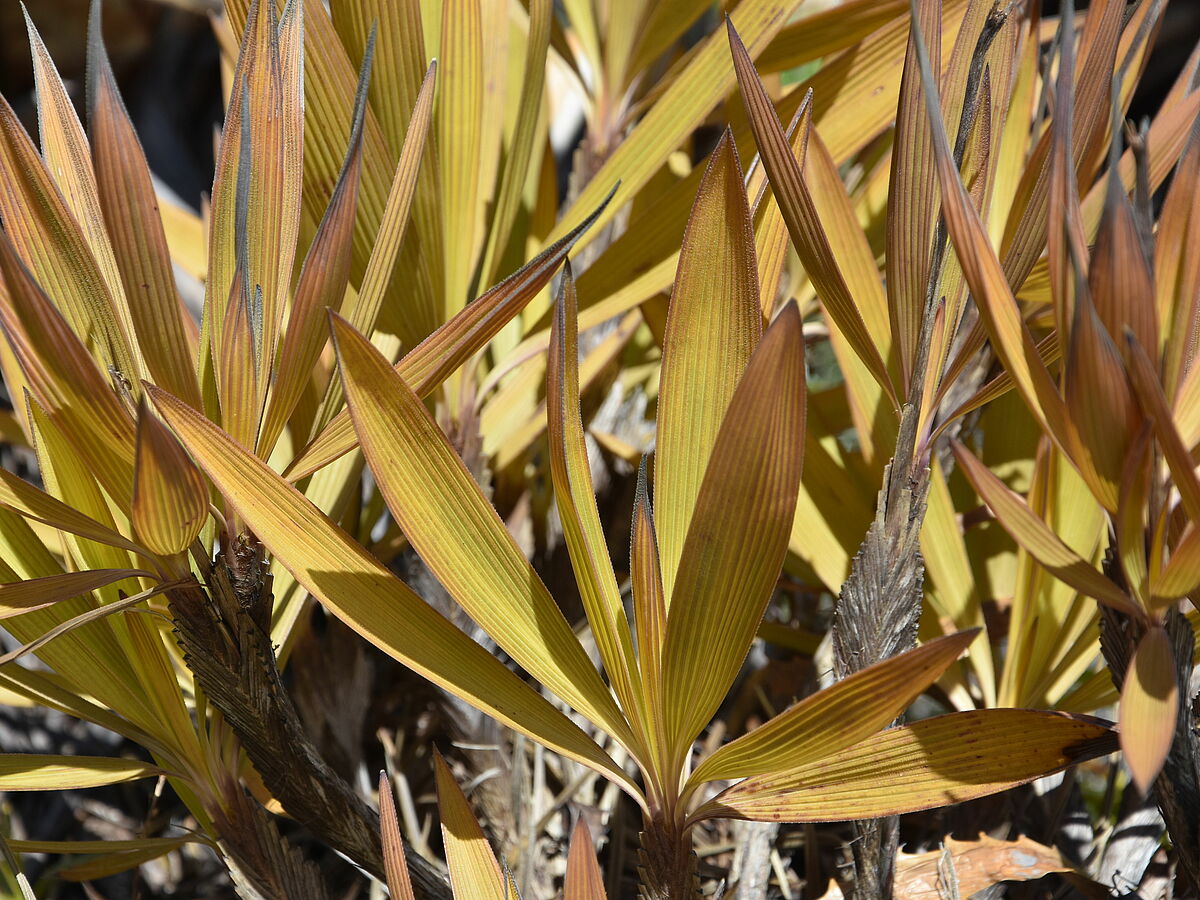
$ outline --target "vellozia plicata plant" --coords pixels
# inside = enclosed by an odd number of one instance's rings
[[[690,831],[709,817],[808,822],[880,817],[990,794],[1112,749],[1114,733],[1098,720],[1033,710],[985,709],[886,728],[975,638],[970,631],[947,636],[852,674],[698,761],[692,750],[736,679],[770,600],[792,535],[805,441],[806,381],[802,318],[796,304],[764,303],[748,189],[732,136],[726,132],[697,182],[665,324],[656,454],[642,471],[631,539],[632,614],[627,611],[601,529],[581,421],[576,285],[565,271],[547,343],[545,391],[550,467],[557,507],[600,663],[598,668],[425,403],[547,285],[584,229],[614,216],[604,177],[589,184],[531,262],[463,308],[481,251],[493,270],[507,236],[484,239],[470,158],[452,150],[456,110],[482,108],[473,72],[451,72],[435,118],[433,68],[415,83],[407,110],[386,98],[395,177],[379,179],[383,138],[368,101],[371,41],[353,102],[324,68],[336,54],[304,28],[305,13],[328,36],[331,23],[321,4],[230,4],[246,20],[208,217],[206,304],[198,331],[180,306],[150,178],[93,28],[88,139],[36,40],[43,151],[39,154],[6,105],[0,108],[5,189],[0,191],[3,371],[47,490],[0,474],[5,610],[11,629],[54,673],[7,667],[0,680],[11,692],[100,723],[146,747],[154,762],[22,756],[4,760],[4,788],[70,788],[156,775],[168,778],[249,896],[322,896],[314,871],[293,858],[243,784],[380,876],[374,814],[334,780],[294,727],[272,652],[273,638],[288,639],[308,595],[385,653],[474,707],[620,786],[644,813],[642,887],[647,898],[687,897],[696,891]],[[433,609],[342,525],[363,457],[401,533],[450,594],[527,675],[525,679]],[[411,214],[426,247],[448,240],[413,282],[423,298],[405,353],[377,328]],[[631,198],[661,163],[646,147],[672,147],[707,114],[682,105],[680,116],[651,115],[600,171],[626,172],[616,203]],[[726,95],[735,81],[724,43],[710,38],[663,98]],[[851,345],[890,399],[898,394],[844,283],[824,300],[853,331]],[[417,164],[436,118],[440,151],[456,160],[446,178],[447,218],[432,221]],[[759,51],[782,24],[785,5],[753,0],[734,13]],[[349,150],[305,121],[306,90],[315,109],[343,111]],[[755,107],[755,137],[785,133],[769,100]],[[805,261],[826,259],[821,290],[840,281],[826,244],[806,242]],[[481,32],[469,15],[442,32],[448,45]],[[123,846],[126,862],[179,845]],[[745,89],[753,69],[745,50],[735,58]],[[378,227],[366,234],[359,199]],[[781,222],[771,245],[786,250]]]
[[[746,193],[736,151],[726,135],[709,162],[685,236],[666,331],[652,497],[643,466],[631,540],[632,624],[624,609],[592,492],[579,408],[574,286],[565,271],[549,351],[547,399],[552,476],[568,547],[608,684],[432,416],[401,374],[341,317],[331,322],[348,408],[363,453],[392,512],[414,549],[464,610],[533,678],[630,754],[642,777],[636,780],[571,719],[425,606],[401,581],[359,549],[280,476],[186,403],[155,387],[146,387],[158,409],[239,520],[327,608],[361,630],[364,619],[405,622],[407,639],[386,646],[396,657],[499,720],[620,785],[644,811],[643,880],[647,897],[686,897],[695,892],[689,830],[707,817],[829,822],[913,810],[991,793],[1112,749],[1112,733],[1097,721],[1030,710],[986,710],[948,715],[878,733],[952,662],[975,635],[950,635],[846,678],[693,765],[692,745],[722,702],[744,660],[773,590],[790,533],[803,449],[805,377],[801,322],[795,306],[786,306],[764,330]],[[703,796],[707,784],[738,781],[712,798]]]

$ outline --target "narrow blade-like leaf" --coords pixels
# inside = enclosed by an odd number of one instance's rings
[[[724,414],[762,333],[753,229],[740,164],[730,131],[726,130],[709,162],[686,228],[667,319],[659,399],[654,504],[664,586],[669,609],[680,558],[697,499]]]
[[[719,749],[694,771],[690,783],[759,775],[806,765],[858,743],[893,722],[922,691],[937,679],[975,638],[978,628],[940,638],[856,672],[800,702],[758,728]]]
[[[632,742],[629,728],[591,661],[543,584],[421,400],[373,346],[338,317],[333,317],[333,331],[349,409],[365,456],[391,512],[418,554],[451,595],[494,640],[545,686],[624,742]]]
[[[718,708],[746,656],[775,585],[785,555],[794,515],[803,455],[806,393],[802,326],[798,309],[790,302],[767,331],[734,394],[714,446],[687,533],[668,617],[663,659],[667,721],[673,754],[683,753]]]
[[[605,207],[607,199],[588,219],[529,263],[481,296],[407,354],[395,367],[406,383],[422,397],[427,395],[463,362],[488,343],[490,339],[548,284],[569,250]],[[289,467],[286,473],[289,480],[296,481],[311,474],[355,447],[358,441],[347,411],[343,410],[330,422]]]
[[[161,413],[226,500],[273,555],[309,591],[356,632],[415,671],[492,716],[569,757],[605,773],[636,794],[631,782],[603,751],[575,725],[489,653],[446,620],[271,469],[197,412],[163,391],[149,389]]]
[[[1053,712],[1017,709],[990,709],[944,715],[885,731],[837,754],[801,768],[747,779],[712,799],[693,814],[692,820],[718,816],[767,821],[820,822],[874,818],[939,807],[999,792],[1117,749],[1116,734],[1099,720]]]
[[[1174,655],[1170,638],[1161,626],[1149,628],[1139,642],[1131,660],[1121,694],[1120,717],[1121,747],[1138,789],[1143,795],[1147,794],[1165,761],[1175,735],[1179,696]]]

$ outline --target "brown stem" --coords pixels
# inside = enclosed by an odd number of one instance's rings
[[[696,856],[693,850],[690,832],[672,818],[664,815],[649,819],[641,835],[641,846],[639,853],[640,900],[692,900],[699,896],[699,881]]]

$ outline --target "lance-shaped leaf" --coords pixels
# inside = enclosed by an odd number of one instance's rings
[[[1121,476],[1129,450],[1140,429],[1142,417],[1129,384],[1121,356],[1099,317],[1086,288],[1082,285],[1075,295],[1073,324],[1070,331],[1065,374],[1065,400],[1074,430],[1069,444],[1073,447],[1072,458],[1098,500],[1111,512],[1116,512]]]
[[[433,89],[437,82],[438,63],[435,59],[427,70],[410,117],[391,186],[371,255],[358,292],[342,311],[347,321],[363,334],[371,334],[388,289],[408,226],[408,215],[411,208],[433,114]],[[341,397],[341,383],[335,378],[333,383],[337,385],[337,396]]]
[[[183,317],[187,314],[177,294],[172,265],[157,199],[143,150],[119,93],[101,35],[100,0],[93,0],[88,33],[88,124],[91,141],[91,155],[102,211],[137,338],[151,380],[199,408],[200,396]]]
[[[749,733],[717,750],[694,771],[689,783],[754,776],[803,766],[859,743],[894,721],[926,688],[936,680],[973,640],[979,628],[939,638],[856,672],[801,701]]]
[[[105,569],[64,573],[0,585],[0,619],[6,618],[58,603],[102,587],[128,579],[152,574],[146,571],[127,569]]]
[[[138,537],[146,547],[156,554],[167,556],[182,552],[197,536],[208,514],[208,488],[203,476],[173,435],[146,406],[143,398],[139,408],[135,478],[131,520]]]
[[[486,251],[481,270],[484,284],[490,284],[501,255],[511,238],[512,226],[521,201],[521,195],[530,165],[541,108],[554,6],[551,0],[536,0],[529,4],[529,22],[524,71],[511,146],[500,177]]]
[[[483,69],[484,42],[481,0],[444,0],[439,58],[442,69],[440,97],[435,122],[442,180],[442,217],[445,248],[445,316],[453,315],[469,300],[468,291],[475,265],[475,238],[478,228],[480,173],[482,154],[485,81]]]
[[[1159,324],[1155,298],[1155,283],[1134,212],[1120,177],[1122,122],[1115,115],[1103,214],[1088,269],[1089,285],[1096,312],[1110,337],[1119,338],[1127,327],[1131,329],[1143,347],[1159,348]],[[1160,233],[1159,242],[1165,239]]]
[[[755,231],[760,297],[764,318],[769,320],[779,299],[780,287],[787,263],[790,238],[776,199],[772,191],[769,196],[758,195],[752,211],[758,222]],[[812,93],[810,89],[794,115],[786,133],[793,152],[804,172],[812,123]],[[764,170],[758,170],[761,181],[760,191],[765,192],[769,186]]]
[[[490,846],[466,798],[440,753],[435,753],[434,759],[439,811],[447,863],[455,896],[497,900],[504,900],[517,895],[508,891],[508,879],[502,871]]]
[[[922,99],[920,71],[911,34],[902,79],[887,198],[886,261],[886,281],[892,327],[905,387],[911,378],[931,274],[929,269],[937,207],[936,179],[930,130]],[[920,16],[922,31],[936,34],[941,22],[941,0],[920,0],[913,15]],[[941,72],[940,40],[929,47],[933,72]]]
[[[79,225],[10,104],[0,96],[0,219],[4,224],[5,236],[38,283],[54,295],[76,336],[94,346],[100,365],[117,367],[127,378],[138,373],[119,316],[103,275]]]
[[[782,125],[749,55],[731,20],[727,20],[728,39],[747,112],[763,162],[792,240],[807,274],[816,288],[829,315],[837,324],[858,357],[895,403],[896,395],[883,360],[850,293],[822,225],[811,193],[789,144]]]
[[[331,199],[307,253],[298,281],[281,349],[265,420],[259,435],[258,454],[267,458],[307,384],[327,338],[327,309],[340,310],[351,271],[353,229],[356,215],[360,173],[362,165],[362,133],[374,46],[370,41],[363,61],[347,153]]]
[[[588,219],[529,263],[478,298],[409,352],[395,367],[406,383],[422,397],[427,395],[461,364],[490,341],[492,337],[544,288],[581,234],[593,223],[609,200],[605,200]],[[316,471],[355,447],[358,442],[347,410],[343,410],[330,422],[289,467],[286,473],[289,480],[296,481]]]
[[[885,731],[830,757],[797,769],[746,779],[700,807],[690,819],[696,821],[714,816],[767,821],[818,822],[876,818],[943,806],[999,792],[1058,771],[1076,763],[1112,752],[1117,748],[1116,734],[1099,720],[1056,712],[1016,709],[991,709],[948,714]]]
[[[140,367],[125,373],[132,382],[144,376],[140,348],[134,340],[134,328],[100,205],[96,178],[90,162],[88,143],[73,104],[42,40],[23,5],[33,61],[38,107],[39,134],[43,158],[78,226],[103,281],[121,332],[125,336],[131,363]]]
[[[630,553],[630,579],[636,629],[638,660],[648,709],[662,709],[662,653],[666,632],[667,612],[652,508],[647,483],[647,459],[643,457],[639,466],[632,526]],[[657,744],[662,744],[661,721],[655,717],[652,738]]]
[[[136,760],[104,757],[64,756],[17,753],[2,753],[0,757],[0,790],[13,791],[46,791],[81,789],[125,782],[165,774],[163,770],[151,764]]]
[[[146,550],[112,529],[39,489],[4,469],[0,469],[0,505],[24,516],[73,534],[106,544],[146,555]]]
[[[200,414],[165,392],[149,389],[160,412],[233,509],[283,566],[330,611],[371,643],[440,686],[502,722],[569,757],[598,770],[636,794],[636,788],[604,752],[573,723],[490,654],[433,609],[282,478]]]
[[[666,325],[658,413],[654,504],[664,586],[669,609],[680,558],[697,498],[725,412],[762,332],[753,232],[740,163],[728,128],[711,156],[685,231]]]
[[[798,308],[789,302],[766,333],[735,392],[720,429],[688,529],[669,611],[663,657],[667,728],[673,754],[683,753],[720,705],[747,654],[778,577],[786,551],[798,493],[803,452],[806,392],[802,326]]]
[[[913,19],[913,38],[921,68],[927,112],[931,125],[936,165],[943,203],[943,215],[965,277],[996,351],[1034,416],[1052,438],[1061,441],[1066,432],[1065,407],[1052,379],[1038,355],[1037,348],[1016,303],[1004,272],[989,241],[985,227],[961,180],[943,124],[934,74],[918,23]]]
[[[1139,791],[1145,795],[1161,770],[1175,735],[1179,696],[1174,655],[1170,638],[1160,625],[1147,630],[1139,642],[1132,657],[1121,694],[1119,717],[1121,748]]]
[[[620,144],[576,199],[550,236],[555,240],[581,220],[586,210],[593,208],[613,180],[621,179],[616,202],[601,218],[602,225],[644,186],[670,152],[681,145],[695,128],[737,83],[726,45],[720,33],[711,33],[694,52],[683,71],[667,88],[633,130]],[[802,0],[749,0],[735,7],[731,16],[749,49],[751,58],[757,55],[783,27]]]
[[[385,772],[381,772],[378,786],[380,825],[385,871],[389,893],[397,900],[415,900],[396,809],[392,783]]]
[[[1041,565],[1056,577],[1076,590],[1114,608],[1136,617],[1141,617],[1141,610],[1118,586],[1103,575],[1062,541],[1046,523],[1034,513],[1025,500],[1010,489],[966,448],[955,441],[952,445],[955,458],[980,496],[990,508],[1001,526]]]
[[[432,116],[436,75],[436,60],[428,67],[413,109],[373,250],[357,294],[347,300],[342,313],[355,330],[367,335],[373,332],[393,275],[406,231]],[[341,406],[343,399],[340,379],[332,378],[327,393],[321,422],[327,421]]]
[[[34,397],[60,425],[82,457],[90,463],[97,478],[121,508],[130,508],[134,451],[133,421],[100,371],[89,352],[16,255],[6,231],[0,234],[0,269],[9,290],[0,297],[0,325]]]
[[[1156,605],[1165,605],[1164,601],[1169,601],[1190,595],[1200,587],[1200,526],[1191,523],[1177,545],[1171,553],[1171,557],[1158,576],[1152,583],[1152,590]]]
[[[1151,445],[1151,431],[1149,423],[1145,423],[1133,442],[1121,476],[1120,492],[1113,521],[1116,540],[1116,548],[1125,582],[1132,596],[1144,605],[1149,605],[1149,569],[1147,557],[1146,516],[1152,481],[1153,465],[1149,452]]]
[[[576,293],[569,262],[565,267],[548,354],[546,393],[550,464],[556,502],[580,594],[603,663],[624,710],[630,718],[641,718],[642,689],[629,626],[611,561],[592,486],[591,473],[580,410]]]
[[[588,826],[584,818],[580,817],[577,821],[571,837],[563,890],[563,900],[607,900],[607,895],[602,874],[599,867],[594,846]]]
[[[1130,379],[1143,413],[1153,422],[1154,432],[1187,514],[1192,521],[1200,521],[1200,483],[1194,471],[1194,463],[1177,430],[1161,384],[1157,376],[1157,369],[1132,331],[1125,329],[1126,357]]]
[[[621,740],[632,742],[628,725],[568,623],[497,514],[420,399],[372,345],[337,316],[332,317],[333,331],[348,404],[364,454],[392,514],[420,557],[447,590],[489,635],[542,684]]]
[[[239,153],[239,167],[250,166],[253,187],[246,212],[246,286],[262,291],[262,317],[255,330],[258,353],[256,373],[260,391],[264,391],[272,375],[279,330],[288,299],[301,215],[302,163],[304,121],[303,80],[302,4],[294,0],[286,6],[281,20],[275,0],[255,0],[243,39],[242,54],[249,57],[246,69],[242,132],[251,136],[250,142],[243,141]]]

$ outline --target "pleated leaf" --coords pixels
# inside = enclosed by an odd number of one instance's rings
[[[93,0],[88,39],[88,110],[91,156],[103,215],[139,345],[151,380],[198,408],[201,401],[184,318],[187,314],[178,296],[164,227],[146,159],[117,87],[100,32],[100,0]]]
[[[891,729],[827,758],[797,769],[747,779],[718,795],[692,814],[693,821],[713,816],[769,821],[826,822],[880,817],[939,807],[997,793],[1117,749],[1116,734],[1098,720],[1055,712],[1015,709],[989,709],[950,714]]]
[[[380,826],[385,871],[389,893],[397,900],[415,900],[396,809],[392,784],[386,773],[381,772],[378,786]]]
[[[373,43],[369,43],[360,77],[351,133],[344,163],[331,199],[306,255],[292,302],[266,416],[259,438],[258,453],[267,458],[311,378],[313,369],[328,337],[327,310],[340,311],[351,272],[353,228],[356,216],[360,173],[362,165],[362,134],[373,55]]]
[[[919,28],[914,19],[914,45],[920,61],[927,115],[931,125],[936,166],[943,204],[943,215],[959,261],[994,348],[1033,415],[1052,438],[1061,441],[1067,432],[1065,407],[1053,381],[1038,354],[1036,346],[1021,314],[979,214],[961,180],[943,124],[940,102],[937,95],[936,80]]]
[[[465,361],[489,342],[491,338],[548,284],[569,250],[605,207],[603,203],[590,217],[519,270],[478,298],[409,352],[395,367],[405,382],[422,397],[426,396]],[[355,447],[358,442],[347,410],[342,410],[291,464],[286,473],[290,480],[296,481],[311,474]]]
[[[140,349],[133,339],[135,331],[101,208],[95,174],[91,164],[88,142],[72,102],[43,42],[23,6],[33,60],[37,99],[40,143],[46,165],[76,221],[102,279],[121,332],[127,342],[130,362],[139,368],[124,372],[134,384],[144,376]]]
[[[761,156],[793,243],[808,275],[820,295],[828,315],[833,319],[858,357],[887,393],[894,399],[896,395],[882,357],[864,322],[858,306],[851,294],[821,223],[810,191],[786,137],[783,127],[755,69],[752,60],[731,20],[727,20],[728,39],[747,112]]]
[[[893,722],[924,690],[938,678],[975,638],[978,628],[937,639],[859,671],[814,694],[719,750],[702,762],[689,779],[690,783],[753,776],[803,766],[858,743]]]
[[[793,521],[803,455],[806,390],[802,327],[798,308],[790,302],[766,332],[734,394],[716,440],[683,547],[668,618],[663,657],[667,728],[673,753],[683,753],[718,708],[748,652],[779,575]]]
[[[208,515],[208,488],[203,476],[174,436],[147,407],[143,401],[139,408],[135,478],[131,520],[140,541],[154,553],[169,556],[184,551],[197,536]]]
[[[440,753],[435,753],[434,759],[439,811],[447,864],[454,896],[498,900],[508,900],[516,894],[509,894],[507,880],[466,798]]]
[[[334,316],[333,331],[348,404],[364,454],[391,512],[416,552],[453,597],[489,635],[543,685],[624,742],[632,743],[629,727],[565,618],[495,511],[418,396],[370,343]]]
[[[107,569],[64,573],[0,585],[0,619],[6,618],[52,605],[127,579],[151,574],[143,571],[128,569]]]
[[[581,598],[606,671],[627,716],[640,717],[642,709],[642,689],[629,625],[611,561],[594,494],[580,407],[579,353],[576,324],[577,308],[574,283],[568,262],[564,272],[549,349],[546,384],[549,456],[555,499]]]
[[[753,229],[740,164],[730,131],[726,130],[708,163],[684,236],[666,324],[658,413],[654,505],[663,580],[669,609],[685,539],[721,422],[762,333]]]
[[[201,415],[164,392],[151,388],[151,396],[165,419],[232,508],[283,566],[331,612],[370,642],[426,678],[515,729],[635,790],[607,755],[575,725],[489,653],[435,611],[282,478]]]
[[[44,755],[19,753],[2,753],[0,757],[0,790],[13,791],[48,791],[82,789],[114,784],[165,774],[163,770],[154,765],[136,760],[102,757]]]
[[[602,874],[597,861],[596,853],[588,825],[581,816],[577,821],[571,837],[567,861],[567,866],[563,888],[563,900],[607,900],[607,895]]]
[[[0,237],[0,270],[7,283],[7,293],[0,295],[0,325],[35,399],[65,432],[81,456],[88,461],[95,476],[121,508],[130,508],[134,451],[134,425],[129,414],[83,344],[16,255],[7,230]],[[5,218],[6,230],[13,220]]]
[[[1042,566],[1056,577],[1076,590],[1129,615],[1140,616],[1140,609],[1122,590],[1069,547],[1029,506],[1024,499],[1011,490],[966,448],[955,441],[952,446],[955,458],[980,496],[991,509],[1000,525]]]
[[[1161,770],[1175,736],[1179,697],[1175,660],[1171,641],[1164,628],[1157,626],[1148,629],[1139,642],[1131,660],[1121,694],[1119,717],[1122,751],[1139,791],[1145,796]]]

